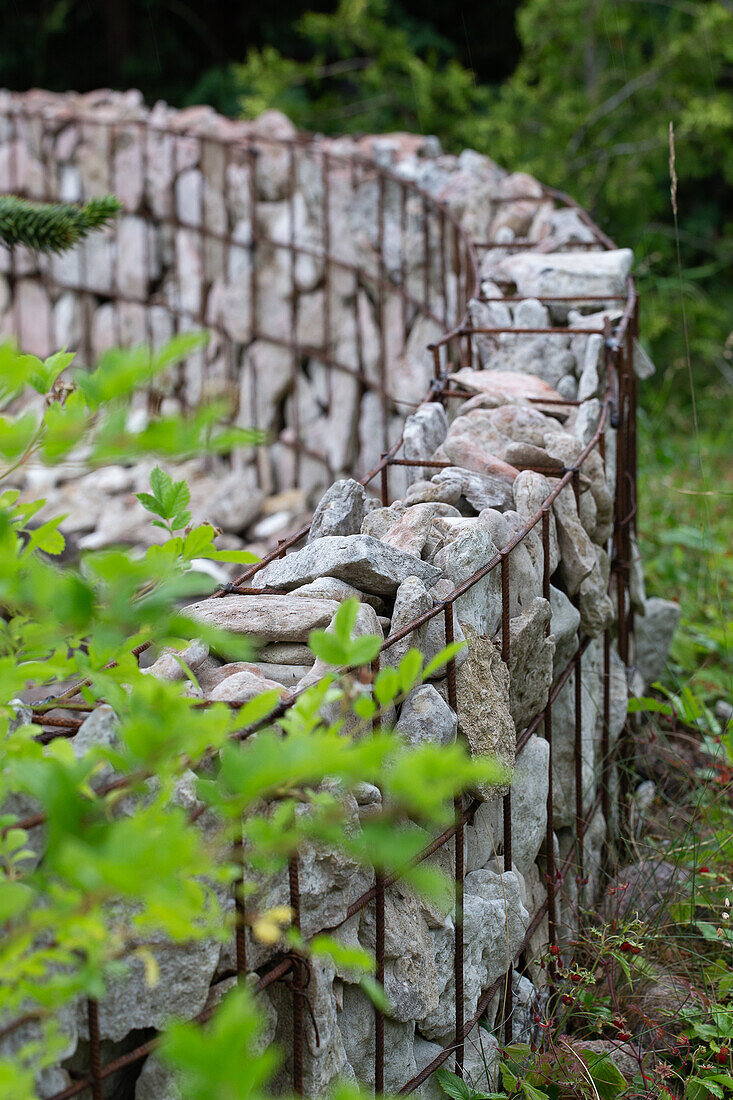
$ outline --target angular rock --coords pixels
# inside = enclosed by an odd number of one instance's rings
[[[486,475],[460,467],[446,467],[430,480],[441,489],[445,488],[444,496],[455,503],[462,495],[477,512],[488,507],[502,509],[510,506],[513,500],[511,486],[505,478]],[[460,486],[459,494],[455,496],[455,486]]]
[[[680,617],[680,608],[678,603],[656,597],[651,597],[645,600],[644,615],[635,617],[635,663],[646,684],[652,683],[663,676],[675,630]]]
[[[451,381],[457,383],[471,393],[487,394],[503,401],[520,399],[537,398],[548,400],[562,400],[561,395],[547,383],[532,375],[500,370],[492,370],[476,371],[469,368],[463,368],[451,376]]]
[[[593,638],[603,633],[614,622],[614,606],[608,594],[608,560],[605,551],[600,547],[596,547],[596,562],[591,572],[581,583],[579,590],[579,606],[581,618],[581,626],[584,633]]]
[[[304,1029],[303,1060],[303,1081],[304,1093],[309,1096],[322,1096],[337,1079],[354,1080],[354,1072],[349,1063],[339,1026],[338,1008],[334,984],[335,970],[332,961],[321,958],[310,960],[308,994],[311,1010],[318,1023],[318,1038],[311,1022],[307,1020]],[[293,1078],[292,1053],[293,1018],[292,1013],[292,996],[286,987],[276,983],[271,988],[271,998],[276,1010],[278,1023],[275,1038],[278,1045],[286,1056],[273,1081],[273,1087],[278,1092],[291,1091]]]
[[[509,674],[490,638],[479,636],[470,625],[463,621],[463,627],[468,644],[468,657],[456,673],[459,731],[466,740],[473,757],[491,757],[504,768],[511,769],[515,762],[516,732],[509,708]],[[496,786],[481,789],[481,798],[492,798],[496,793]]]
[[[173,1017],[191,1019],[203,1010],[222,947],[218,941],[206,939],[186,944],[159,941],[150,948],[158,966],[159,980],[153,986],[147,982],[144,961],[135,957],[128,960],[128,971],[125,976],[109,980],[105,997],[98,1002],[100,1038],[120,1041],[133,1030],[148,1028],[161,1029]],[[78,1011],[78,1025],[81,1037],[88,1037],[87,1001],[81,1001]]]
[[[354,598],[373,607],[380,613],[385,610],[385,603],[381,598],[369,593],[365,593],[351,585],[332,577],[325,576],[291,591],[292,596],[327,599],[342,602],[349,598]]]
[[[560,550],[560,569],[568,594],[572,596],[577,593],[583,580],[589,575],[596,564],[596,559],[594,547],[580,521],[573,490],[571,485],[566,485],[555,499],[552,506],[557,522],[558,541]]]
[[[557,676],[563,671],[578,648],[578,630],[580,623],[580,613],[563,591],[551,585],[550,590],[551,620],[551,628],[555,641],[554,664],[553,675]]]
[[[511,485],[518,472],[516,468],[468,439],[449,435],[438,452],[440,457],[448,460],[456,467],[466,469],[492,479],[498,479]]]
[[[468,579],[495,556],[496,548],[486,528],[477,524],[460,533],[454,540],[442,548],[435,556],[435,564],[456,587]],[[454,603],[454,614],[463,625],[467,625],[478,634],[492,635],[496,632],[501,616],[501,594],[499,569],[495,568],[477,582]]]
[[[282,697],[285,693],[282,684],[276,681],[267,679],[254,665],[251,669],[240,671],[226,677],[215,687],[210,691],[208,698],[212,701],[221,701],[243,704],[266,692],[275,691]]]
[[[551,607],[548,601],[538,597],[534,599],[526,611],[510,619],[510,710],[517,731],[523,730],[545,705],[553,676],[553,660],[555,641],[552,635],[546,636],[546,629],[551,619]]]
[[[628,278],[633,260],[631,249],[620,249],[615,251],[595,252],[566,252],[551,254],[524,252],[506,258],[502,263],[502,269],[516,285],[518,294],[524,297],[541,297],[550,295],[575,296],[586,294],[593,296],[608,295],[610,308],[618,305],[618,296],[625,296]],[[558,320],[567,318],[568,304],[554,301],[550,306],[552,316]],[[589,299],[587,307],[598,309],[598,303]],[[580,304],[573,302],[573,306],[576,310]]]
[[[403,431],[403,453],[405,458],[411,460],[432,458],[434,453],[443,442],[446,436],[448,427],[445,409],[439,401],[421,404],[415,412],[406,418]],[[408,470],[408,484],[424,476],[430,477],[429,468],[414,467]]]
[[[475,1011],[481,992],[506,970],[507,962],[519,948],[529,922],[529,914],[522,903],[519,877],[513,872],[499,874],[486,870],[479,870],[466,875],[464,882],[464,1017],[468,1020]],[[439,978],[444,984],[441,990],[438,1009],[418,1022],[419,1031],[428,1038],[441,1040],[450,1036],[455,1025],[454,1007],[455,991],[453,968],[451,964],[453,929],[449,927],[434,933],[436,964]]]
[[[433,951],[433,938],[422,911],[421,902],[400,882],[387,890],[385,896],[385,991],[390,1000],[392,1017],[396,1020],[406,1022],[423,1016],[437,1008],[440,976],[437,971]],[[376,948],[374,907],[369,906],[362,913],[359,930],[360,943],[373,953]]]
[[[368,535],[348,536],[332,536],[316,539],[304,548],[271,563],[254,576],[253,582],[256,587],[270,586],[280,588],[287,591],[326,575],[336,577],[365,591],[380,595],[392,595],[407,576],[416,575],[429,585],[440,578],[439,570],[415,557],[394,549]]]
[[[268,641],[307,642],[311,630],[326,628],[340,606],[335,600],[297,598],[284,595],[242,596],[234,595],[204,601],[185,607],[184,614],[196,622],[201,622],[238,635],[243,635]]]
[[[406,553],[420,557],[428,540],[435,516],[460,516],[458,510],[450,505],[435,503],[411,505],[383,537],[382,542]]]
[[[209,649],[208,644],[197,639],[184,649],[176,653],[172,651],[163,653],[151,666],[144,670],[146,674],[155,676],[159,679],[169,681],[181,681],[187,678],[183,665],[195,674],[197,670],[209,655]]]
[[[457,717],[435,688],[429,683],[413,688],[403,703],[395,729],[406,743],[413,745],[428,743],[447,745],[455,741],[457,730]]]
[[[428,481],[416,481],[410,488],[404,499],[404,503],[411,506],[421,503],[430,503],[434,502],[445,503],[449,505],[456,505],[460,500],[462,493],[462,479],[455,476],[451,478],[445,477],[445,471],[441,471],[442,477]]]
[[[258,663],[263,662],[273,664],[281,664],[285,665],[300,664],[309,665],[314,662],[314,653],[305,645],[294,643],[279,643],[275,642],[263,647],[258,654],[259,659]]]
[[[364,519],[366,494],[364,487],[358,482],[352,479],[343,479],[334,483],[321,498],[314,513],[308,537],[308,542],[327,536],[350,535],[359,533]]]
[[[359,1081],[366,1085],[373,1085],[375,1069],[375,1034],[373,1006],[360,987],[347,984],[343,986],[343,1004],[338,1016],[338,1024],[348,1062]],[[413,1076],[416,1071],[413,1049],[415,1026],[414,1021],[401,1023],[387,1017],[384,1022],[384,1083],[386,1092],[397,1093],[402,1085]]]

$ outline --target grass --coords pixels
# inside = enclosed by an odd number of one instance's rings
[[[705,703],[733,699],[733,472],[730,425],[733,421],[733,388],[722,379],[706,386],[697,400],[698,434],[695,430],[685,366],[660,372],[661,378],[646,383],[640,396],[639,445],[639,532],[648,593],[678,600],[681,606],[681,620],[672,651],[669,686],[676,690],[685,684]]]

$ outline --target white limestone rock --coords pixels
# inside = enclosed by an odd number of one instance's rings
[[[431,684],[424,684],[412,689],[402,706],[395,730],[408,744],[417,745],[432,743],[447,745],[455,741],[457,730],[457,717],[436,689]]]
[[[321,498],[314,513],[307,542],[326,536],[351,535],[359,533],[364,519],[366,494],[363,485],[352,479],[343,479],[334,483]]]
[[[368,535],[330,536],[317,539],[304,548],[271,563],[255,575],[253,582],[255,587],[272,586],[287,591],[313,581],[323,575],[333,576],[366,591],[381,595],[393,595],[402,581],[413,575],[432,585],[440,578],[440,570],[419,559],[390,547]]]
[[[663,676],[672,641],[680,616],[680,608],[678,603],[656,597],[649,597],[644,604],[644,615],[635,617],[635,662],[646,684],[652,683]]]

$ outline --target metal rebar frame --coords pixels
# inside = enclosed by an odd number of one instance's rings
[[[465,314],[469,298],[480,295],[477,249],[450,210],[412,183],[359,154],[343,155],[323,141],[188,135],[176,129],[158,129],[148,121],[101,122],[90,115],[68,116],[64,123],[77,125],[81,139],[101,143],[112,166],[119,136],[133,131],[141,143],[143,189],[147,182],[147,158],[152,142],[167,143],[175,160],[184,140],[196,140],[199,163],[210,157],[220,166],[223,194],[233,165],[248,178],[251,236],[243,247],[206,207],[211,197],[203,186],[198,216],[187,222],[177,217],[173,190],[154,212],[145,193],[134,213],[145,221],[146,250],[150,245],[149,224],[164,233],[194,232],[203,253],[245,247],[249,253],[250,340],[266,340],[291,352],[292,392],[296,394],[303,359],[313,358],[327,368],[330,384],[340,372],[357,379],[361,396],[376,392],[382,412],[381,458],[360,480],[390,503],[390,469],[405,466],[441,468],[449,463],[400,457],[402,437],[388,443],[389,418],[398,407],[411,407],[390,390],[390,355],[386,327],[387,312],[396,304],[403,336],[415,315],[434,321],[445,333],[429,347],[435,372],[424,399],[443,403],[471,396],[451,383],[455,368],[478,362],[476,335],[510,333],[518,340],[535,333],[574,335],[602,331],[594,328],[501,329],[472,327]],[[636,512],[636,386],[632,360],[634,338],[638,331],[638,301],[633,281],[629,280],[618,323],[603,328],[607,384],[597,428],[573,466],[542,470],[556,480],[545,502],[512,540],[432,608],[383,640],[382,653],[436,616],[442,617],[447,645],[455,635],[455,601],[494,570],[499,570],[501,595],[501,658],[510,666],[511,554],[534,530],[541,541],[543,557],[542,594],[550,599],[550,518],[553,501],[568,486],[579,496],[582,462],[596,449],[606,464],[606,433],[616,431],[615,516],[611,547],[611,593],[615,601],[617,652],[626,666],[630,665],[633,616],[630,600],[630,568]],[[601,790],[590,807],[582,787],[582,660],[590,639],[581,635],[575,655],[555,680],[542,711],[517,736],[517,756],[541,725],[550,749],[545,852],[546,900],[532,917],[514,965],[546,917],[550,946],[558,942],[558,904],[567,875],[574,869],[581,893],[584,879],[584,837],[599,810],[609,830],[613,811],[610,792],[613,769],[619,764],[618,817],[623,826],[628,794],[626,770],[633,748],[631,727],[626,726],[616,747],[609,740],[611,628],[603,634]],[[454,823],[420,852],[418,863],[452,842],[455,849],[455,1034],[441,1054],[403,1085],[400,1092],[409,1094],[449,1059],[458,1074],[463,1072],[464,1043],[498,992],[503,992],[504,1011],[497,1025],[506,1040],[512,1036],[511,969],[484,991],[471,1018],[465,1019],[463,916],[464,831],[482,802],[465,795],[456,800]],[[34,198],[59,198],[58,174],[52,161],[44,113],[14,101],[1,115],[12,191]],[[575,847],[558,867],[554,850],[553,793],[553,703],[572,677],[574,682],[575,793],[574,816]],[[230,378],[236,379],[242,348],[216,316],[207,315],[204,305],[209,288],[203,267],[197,300],[183,301],[180,293],[125,290],[119,285],[119,255],[109,298],[142,307],[147,339],[153,341],[151,306],[163,305],[178,332],[202,324],[217,335]],[[367,271],[340,254],[333,233],[333,195],[346,181],[352,193],[375,188],[374,224],[369,227],[374,259]],[[292,1089],[299,1095],[303,1089],[307,964],[295,953],[278,956],[258,971],[257,990],[288,982],[292,998]],[[89,1070],[50,1100],[67,1100],[88,1090],[98,1100],[108,1078],[145,1058],[155,1048],[155,1038],[105,1065],[101,1063],[97,1004],[88,1001]],[[275,240],[258,225],[258,166],[263,155],[280,155],[288,176],[289,233]],[[322,264],[323,346],[309,347],[298,343],[297,261],[305,255]],[[287,331],[266,332],[257,258],[262,249],[274,250],[288,266],[291,282]],[[43,740],[74,735],[89,709],[74,687],[35,709]],[[65,280],[48,260],[39,259],[33,272],[48,288],[74,290],[82,299],[80,355],[91,361],[90,318],[95,296],[84,271],[86,252],[80,250],[78,277]],[[334,352],[332,282],[337,278],[349,279],[353,288],[356,366]],[[320,183],[320,245],[305,244],[296,237],[295,183],[306,168]],[[345,921],[372,904],[376,915],[376,979],[384,979],[385,892],[397,879],[378,870],[373,883],[347,910]],[[299,544],[309,532],[305,526],[212,596],[269,592],[251,585],[252,578],[268,563]],[[367,291],[378,321],[377,369],[366,371],[358,301],[360,291]],[[32,139],[44,166],[42,194],[25,185],[18,168],[19,145]],[[568,196],[545,187],[541,197],[527,196],[536,205],[549,200],[575,209],[601,250],[616,246]],[[236,891],[236,976],[248,974],[242,879]],[[302,455],[316,456],[332,474],[328,458],[308,447],[296,418],[283,442],[293,447],[296,480]],[[384,1088],[384,1016],[376,1009],[374,1079],[377,1093]],[[299,860],[295,852],[289,862],[289,893],[296,928],[300,921]],[[504,867],[511,869],[512,835],[511,793],[504,797]],[[447,664],[447,701],[458,710],[455,659]],[[13,254],[7,272],[12,290],[23,276],[22,257]],[[124,786],[138,777],[118,777],[98,789],[101,794]],[[386,229],[398,235],[397,262],[387,248]],[[595,296],[557,297],[548,301],[594,303]],[[27,830],[44,822],[42,813],[17,823]],[[17,333],[25,329],[14,294],[13,319]],[[275,721],[293,700],[292,695],[266,719]],[[236,862],[243,864],[242,842],[235,846]],[[257,726],[237,732],[245,739]],[[514,247],[533,246],[522,238]]]

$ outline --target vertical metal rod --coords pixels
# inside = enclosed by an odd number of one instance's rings
[[[427,198],[423,198],[423,262],[424,268],[423,291],[423,302],[424,310],[428,313],[430,306],[430,235],[429,212]]]
[[[448,291],[447,282],[446,239],[446,217],[445,208],[441,206],[440,211],[440,267],[441,289],[443,301],[442,317],[445,328],[449,327]]]
[[[546,850],[546,874],[548,905],[548,936],[550,947],[554,946],[557,941],[556,900],[555,894],[556,874],[554,851],[554,798],[552,736],[552,704],[548,692],[548,697],[544,712],[544,728],[545,738],[548,744],[548,783],[546,836],[545,840]],[[550,602],[550,512],[546,507],[542,512],[541,529],[543,556],[543,597]],[[550,962],[550,980],[554,980],[554,964]],[[551,633],[551,623],[548,618],[545,634]]]
[[[303,1093],[303,995],[301,966],[297,964],[292,973],[292,1009],[293,1025],[292,1046],[293,1068],[293,1092],[300,1097]],[[296,853],[289,859],[289,892],[293,926],[298,932],[301,928],[299,873],[298,857]]]
[[[244,881],[244,854],[242,834],[242,823],[240,822],[238,829],[238,836],[234,844],[234,860],[240,870],[234,885],[235,891],[235,964],[238,977],[241,978],[246,974],[247,968]]]
[[[323,280],[323,348],[326,355],[330,357],[331,351],[331,221],[330,196],[330,160],[328,152],[325,148],[322,153],[322,206],[324,271]],[[333,373],[330,369],[326,371],[327,384],[327,401],[329,418],[333,412]]]
[[[454,926],[454,974],[455,996],[455,1073],[462,1077],[465,1047],[463,1034],[464,1028],[464,938],[463,915],[464,847],[464,834],[462,797],[458,796],[454,803],[456,827],[455,838],[455,863],[454,886],[455,907]],[[447,664],[447,692],[449,705],[454,712],[457,710],[457,694],[455,658],[451,658]],[[445,645],[450,646],[454,641],[454,615],[452,603],[446,603],[444,609]]]
[[[383,507],[387,507],[389,503],[388,476],[388,455],[385,451],[381,456],[382,463],[380,471],[380,478],[381,500]]]
[[[378,219],[377,234],[378,272],[377,305],[377,320],[379,340],[378,373],[380,389],[382,418],[382,447],[388,447],[389,424],[389,402],[387,396],[387,362],[385,289],[386,275],[384,251],[385,243],[385,177],[380,173],[378,179],[378,196],[377,215]]]
[[[400,186],[400,276],[401,298],[401,319],[402,339],[406,339],[408,331],[408,295],[406,261],[407,250],[406,246],[407,234],[407,190],[403,182]]]
[[[610,632],[608,628],[604,631],[603,640],[603,675],[602,720],[601,755],[602,760],[601,777],[602,789],[601,793],[602,803],[602,811],[605,821],[607,838],[610,834],[611,826],[610,812],[611,806],[611,794],[610,789],[612,777],[612,767],[610,742]]]
[[[502,553],[500,565],[501,593],[501,617],[502,629],[501,652],[502,659],[509,672],[511,662],[510,617],[509,553]],[[504,872],[512,871],[512,826],[511,791],[508,791],[503,800],[503,826]],[[512,1043],[512,983],[513,969],[511,965],[507,969],[504,1009],[504,1030],[505,1042]]]
[[[375,904],[376,950],[376,979],[379,984],[384,984],[385,932],[385,898],[384,877],[382,871],[377,870],[375,880],[376,891]],[[384,1091],[384,1014],[376,1004],[374,1011],[375,1027],[375,1093],[381,1095]]]
[[[101,1070],[101,1051],[97,1001],[93,999],[88,999],[87,1004],[90,1050],[90,1073],[92,1080],[92,1100],[103,1100],[103,1080]]]
[[[259,150],[252,144],[248,151],[248,160],[249,170],[248,174],[250,198],[250,275],[251,341],[257,340],[258,335],[258,290],[257,267],[257,162]]]
[[[293,429],[297,443],[301,444],[305,442],[301,437],[299,391],[299,376],[300,358],[298,334],[298,300],[296,282],[296,265],[297,261],[296,244],[296,212],[295,199],[297,184],[296,145],[292,144],[289,148],[289,198],[290,220],[289,244],[290,260],[290,313],[291,335],[293,342],[291,361],[291,403],[293,422]],[[295,446],[293,455],[294,469],[294,487],[300,484],[301,450],[300,446]]]

